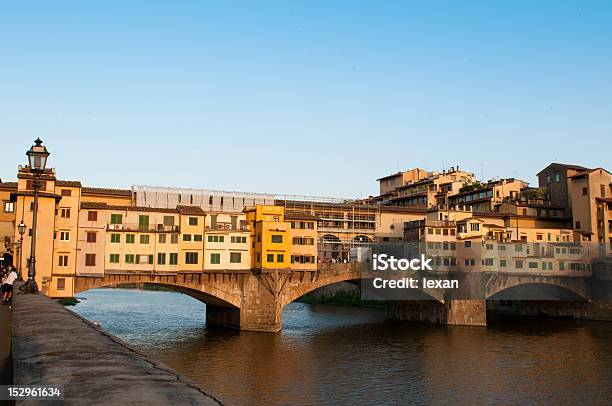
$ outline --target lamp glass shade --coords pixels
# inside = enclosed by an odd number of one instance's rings
[[[26,153],[29,161],[29,165],[32,170],[39,171],[41,172],[45,170],[47,159],[50,154],[47,150],[45,146],[42,145],[42,141],[38,138],[33,146]]]
[[[24,234],[26,230],[26,226],[24,222],[22,220],[17,226],[19,234],[22,235]]]

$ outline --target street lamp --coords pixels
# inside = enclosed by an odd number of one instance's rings
[[[28,274],[28,279],[23,288],[24,293],[36,293],[38,289],[35,279],[36,274],[35,267],[35,252],[36,248],[38,203],[38,197],[40,186],[40,178],[44,171],[49,153],[44,145],[43,147],[41,139],[37,138],[34,145],[26,152],[29,162],[29,168],[34,176],[33,186],[34,192],[34,202],[33,211],[32,230],[31,247]]]
[[[26,230],[26,225],[22,220],[18,225],[17,227],[20,237],[18,248],[19,249],[18,254],[18,272],[19,278],[22,278],[22,267],[23,245],[23,236]]]

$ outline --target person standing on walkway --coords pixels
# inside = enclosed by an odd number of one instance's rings
[[[3,281],[2,288],[2,298],[3,304],[12,304],[13,286],[14,282],[18,276],[14,268],[11,267]]]

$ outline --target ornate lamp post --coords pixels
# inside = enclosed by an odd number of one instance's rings
[[[17,272],[19,276],[19,278],[22,278],[22,267],[23,245],[23,236],[26,230],[26,225],[22,220],[17,226],[20,237],[20,238],[18,246],[19,251],[18,252],[18,268]]]
[[[28,279],[23,287],[24,293],[36,293],[38,289],[35,279],[36,274],[35,267],[35,252],[36,248],[37,230],[38,197],[40,186],[40,178],[44,171],[49,153],[44,145],[43,147],[41,139],[37,138],[34,145],[25,153],[28,157],[30,170],[34,176],[33,186],[34,192],[32,231],[31,248],[28,273]]]

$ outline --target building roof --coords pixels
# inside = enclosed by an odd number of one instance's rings
[[[74,187],[80,187],[82,186],[80,181],[75,181],[61,180],[57,180],[55,184],[57,185],[55,186]]]
[[[16,182],[0,182],[0,188],[7,189],[17,189],[18,185],[18,183]]]
[[[293,213],[289,213],[285,214],[285,220],[310,220],[315,221],[319,218],[318,217],[307,213],[291,212]]]
[[[176,209],[180,214],[185,215],[197,215],[201,216],[205,215],[205,213],[203,209],[199,206],[178,205],[177,204]]]
[[[536,174],[538,175],[548,169],[549,167],[554,166],[560,166],[565,168],[574,170],[581,171],[589,170],[590,169],[579,165],[570,164],[556,163],[552,163]]]
[[[81,208],[84,209],[109,210],[128,211],[154,212],[171,213],[179,213],[178,209],[159,208],[136,206],[132,206],[110,205],[106,203],[100,202],[81,202]]]
[[[400,171],[401,172],[398,172],[393,174],[387,175],[377,179],[377,181],[379,181],[388,179],[400,176],[404,173]]]
[[[583,171],[577,173],[569,177],[572,178],[577,178],[585,176],[598,170],[602,170],[610,174],[610,172],[604,168],[600,167],[597,168],[587,169]]]
[[[13,192],[9,195],[11,195],[11,200],[14,201],[16,200],[16,196],[34,196],[34,192],[32,191],[16,191],[18,192]],[[39,191],[38,194],[39,197],[48,197],[53,198],[57,201],[61,200],[62,196],[58,194],[41,191]]]
[[[132,191],[128,189],[115,189],[107,188],[87,187],[83,187],[81,193],[83,194],[104,195],[123,196],[127,196],[132,197]]]

